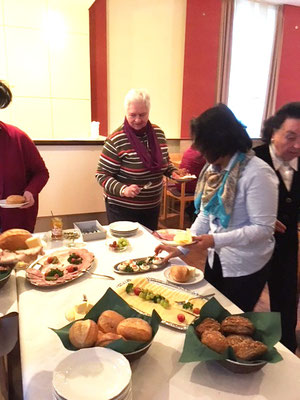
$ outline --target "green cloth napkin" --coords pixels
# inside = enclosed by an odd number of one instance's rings
[[[195,329],[201,321],[208,317],[213,318],[220,322],[231,314],[225,309],[221,305],[215,298],[211,298],[201,309],[200,317],[193,322],[188,328],[186,334],[183,351],[179,361],[184,363],[188,362],[230,359],[237,360],[231,347],[228,348],[224,353],[220,354],[212,350],[205,345],[201,343],[195,331]],[[259,358],[270,363],[275,363],[281,361],[282,357],[273,346],[281,339],[281,326],[280,313],[274,312],[248,312],[246,313],[236,314],[247,318],[253,323],[256,329],[253,338],[262,342],[268,347],[268,351]]]
[[[158,330],[161,319],[157,312],[153,310],[151,317],[143,315],[133,309],[116,293],[109,287],[104,295],[93,307],[83,319],[84,320],[89,319],[93,320],[97,323],[98,318],[103,311],[108,310],[112,310],[117,312],[126,318],[135,317],[143,319],[151,325],[152,329],[152,341]],[[110,348],[123,354],[129,353],[140,349],[146,346],[150,342],[131,341],[127,341],[120,339],[104,347]],[[66,349],[71,350],[79,350],[73,346],[69,340],[69,330],[75,321],[74,321],[69,324],[59,329],[50,328],[58,335]]]

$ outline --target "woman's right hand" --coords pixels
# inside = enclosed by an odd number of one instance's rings
[[[160,244],[155,249],[155,254],[157,255],[163,251],[165,251],[169,253],[164,259],[163,261],[166,262],[170,259],[176,257],[183,255],[183,254],[178,248],[171,246]]]
[[[139,194],[141,190],[139,186],[135,184],[133,184],[126,187],[125,188],[122,193],[123,196],[126,197],[134,198],[135,197]]]

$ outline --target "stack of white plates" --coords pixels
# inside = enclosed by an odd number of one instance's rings
[[[53,399],[59,400],[132,400],[132,395],[131,370],[129,362],[123,355],[108,348],[96,347],[76,351],[67,357],[58,364],[53,373]]]
[[[127,237],[135,235],[138,230],[139,226],[138,223],[129,221],[120,221],[112,223],[109,226],[111,232],[113,236],[122,237]]]

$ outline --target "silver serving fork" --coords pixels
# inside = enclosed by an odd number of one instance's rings
[[[183,305],[188,302],[192,300],[200,298],[201,299],[208,299],[214,296],[215,294],[216,293],[213,293],[205,295],[200,295],[200,294],[197,296],[191,298],[187,300],[181,301],[175,301],[175,303],[179,305]]]

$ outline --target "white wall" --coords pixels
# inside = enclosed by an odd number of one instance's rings
[[[186,6],[186,0],[107,0],[107,9],[108,71],[108,121],[109,131],[113,131],[122,123],[124,116],[124,110],[123,103],[125,95],[131,87],[148,89],[151,97],[151,105],[150,120],[161,126],[168,138],[180,138],[182,94],[184,52]]]
[[[89,50],[89,20],[88,7],[94,2],[90,0],[0,0],[0,79],[7,81],[13,93],[13,102],[7,109],[0,112],[0,119],[17,126],[24,130],[34,139],[58,139],[87,138],[90,134],[91,109],[90,104],[90,73]]]
[[[98,160],[103,146],[44,146],[37,146],[46,164],[50,174],[50,178],[47,184],[42,191],[39,198],[40,203],[38,216],[51,216],[51,211],[56,215],[63,215],[83,213],[102,212],[105,208],[102,189],[96,181],[95,176]]]

